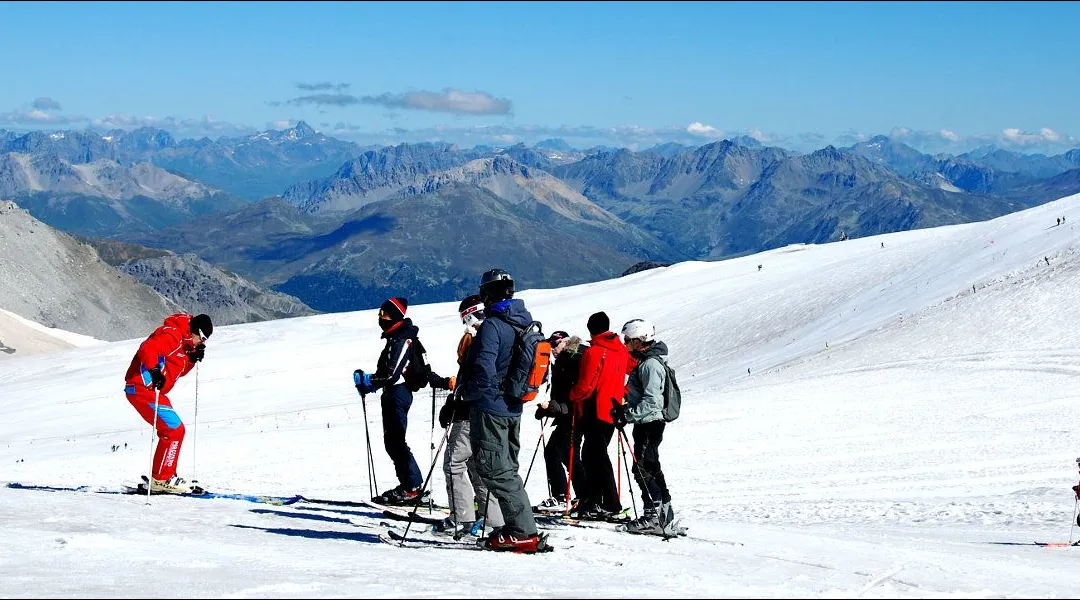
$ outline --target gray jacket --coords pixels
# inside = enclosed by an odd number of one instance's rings
[[[661,361],[666,363],[668,350],[663,341],[657,341],[649,349],[642,353],[634,353],[634,357],[639,361],[630,374],[627,383],[626,416],[628,423],[646,423],[662,420],[666,371]]]

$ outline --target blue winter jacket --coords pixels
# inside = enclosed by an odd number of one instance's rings
[[[532,323],[532,317],[521,299],[509,299],[496,303],[485,310],[486,316],[468,350],[466,363],[463,367],[463,377],[465,381],[460,383],[464,400],[487,413],[502,417],[516,417],[522,414],[522,401],[506,399],[501,390],[502,382],[508,371],[516,333],[510,322],[522,328]]]

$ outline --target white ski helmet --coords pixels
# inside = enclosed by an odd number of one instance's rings
[[[650,322],[643,319],[632,319],[624,324],[620,333],[628,339],[637,339],[647,343],[653,341],[655,334],[655,326]]]
[[[484,304],[478,295],[472,295],[462,300],[459,306],[459,314],[463,323],[467,329],[478,330],[481,322],[484,318]]]

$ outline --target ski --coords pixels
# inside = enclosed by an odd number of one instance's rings
[[[545,528],[552,528],[560,526],[566,526],[617,532],[622,533],[633,533],[626,530],[627,522],[615,522],[603,520],[586,520],[569,517],[540,515],[534,515],[534,519],[538,526]],[[679,525],[677,520],[674,526],[675,535],[645,534],[668,539],[679,537],[689,537],[687,528]]]
[[[9,489],[15,489],[54,492],[80,492],[91,493],[114,494],[125,494],[125,487],[90,486],[88,485],[73,487],[25,484],[14,482],[8,482],[5,487]]]
[[[17,489],[56,492],[74,492],[131,495],[146,494],[144,487],[126,485],[114,488],[103,486],[83,486],[71,487],[9,483],[5,486],[10,489]],[[154,496],[172,496],[192,498],[223,499],[242,500],[257,503],[277,505],[289,505],[299,501],[300,496],[274,496],[239,494],[206,492],[204,489],[202,494],[187,493],[183,494],[150,494]]]
[[[624,525],[630,522],[629,518],[613,520],[606,519],[602,520],[588,519],[582,519],[560,515],[538,514],[534,514],[534,518],[535,522],[550,525],[565,525],[589,527],[608,530],[612,530],[613,526]]]
[[[477,545],[476,541],[460,541],[449,538],[445,540],[429,536],[425,537],[419,536],[406,538],[400,533],[391,529],[387,529],[379,534],[379,539],[389,544],[396,546],[410,548],[444,548],[483,551],[485,549]]]
[[[985,543],[996,545],[1023,546],[1048,547],[1051,548],[1067,548],[1080,546],[1080,541],[1071,543],[1065,542],[1046,542],[1034,541],[1032,542],[987,542]]]
[[[555,548],[545,543],[541,549],[534,553],[516,551],[512,550],[496,550],[482,546],[483,539],[472,538],[466,541],[462,540],[456,540],[451,537],[443,537],[431,535],[421,535],[407,538],[390,526],[383,532],[379,534],[380,540],[390,544],[402,547],[421,548],[444,548],[498,552],[506,552],[518,554],[535,554],[552,552]]]
[[[687,536],[687,529],[676,522],[671,523],[664,532],[647,532],[630,530],[626,524],[618,525],[614,531],[628,533],[635,535],[650,535],[668,540],[682,536],[683,537]]]
[[[412,509],[416,508],[413,504],[401,505],[393,505],[377,503],[371,500],[350,500],[311,498],[300,495],[300,501],[313,504],[322,504],[332,506],[355,507],[361,507],[372,508],[380,510],[389,510]],[[449,507],[436,504],[430,504],[424,503],[418,508],[442,511],[449,511]]]
[[[283,496],[259,495],[236,493],[224,493],[210,492],[198,486],[194,486],[192,491],[179,494],[169,493],[156,493],[151,492],[150,496],[170,496],[190,498],[216,499],[239,500],[256,503],[281,506],[294,504],[300,501],[301,496]],[[141,484],[135,487],[127,486],[124,493],[131,495],[147,495],[146,486]]]
[[[438,525],[442,523],[444,518],[429,517],[420,515],[414,513],[404,514],[389,510],[383,510],[383,516],[389,519],[397,521],[407,522],[411,521],[418,524],[431,525]]]
[[[371,503],[367,501],[361,501],[314,498],[310,498],[303,496],[299,496],[301,502],[316,504],[321,504],[333,506],[354,507],[371,507]]]
[[[441,528],[443,522],[435,523],[425,523],[413,521],[414,524],[420,523],[411,531],[425,532],[436,538],[460,540],[465,538],[467,535],[472,537],[473,539],[478,538],[484,529],[482,519],[474,523],[468,534],[456,535]],[[401,522],[407,522],[407,519],[400,519],[400,514],[392,518],[394,522],[383,521],[379,523],[380,526],[395,530],[402,529]]]

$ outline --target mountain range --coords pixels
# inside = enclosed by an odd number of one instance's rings
[[[270,130],[247,136],[176,140],[169,132],[158,128],[144,127],[129,131],[113,130],[102,135],[91,130],[47,132],[35,131],[20,135],[0,130],[0,153],[48,154],[72,164],[81,164],[106,159],[128,166],[141,162],[147,162],[176,173],[185,178],[201,182],[248,200],[255,200],[279,194],[291,184],[329,175],[345,161],[362,153],[365,147],[318,133],[301,120],[295,126],[281,130]]]
[[[14,134],[0,131],[0,192],[14,196],[39,219],[67,231],[167,250],[181,257],[192,254],[267,291],[276,290],[319,312],[374,307],[390,294],[410,295],[417,301],[449,300],[474,291],[478,275],[492,265],[510,269],[519,279],[519,287],[552,287],[615,277],[638,264],[719,259],[778,247],[988,219],[1080,191],[1080,149],[1049,157],[986,148],[958,156],[925,154],[884,135],[844,148],[829,146],[806,155],[741,137],[693,147],[665,143],[642,151],[604,148],[578,150],[558,138],[532,145],[462,147],[440,142],[364,148],[319,134],[302,122],[291,128],[241,137],[177,141],[162,130]],[[259,200],[241,183],[249,177],[277,191]]]

